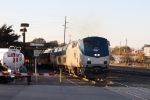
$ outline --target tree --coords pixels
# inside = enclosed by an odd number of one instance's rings
[[[143,53],[139,53],[137,59],[139,61],[144,62],[146,59],[145,55]]]
[[[111,60],[115,60],[113,56],[112,55],[111,53],[109,56],[110,61]]]
[[[64,43],[60,43],[59,46],[60,47],[62,47],[66,45]]]
[[[131,48],[129,46],[125,47],[127,46],[122,46],[120,49],[122,53],[127,53],[131,52]]]
[[[58,41],[54,40],[55,41],[50,41],[46,43],[51,43],[51,48],[58,47],[59,46]]]
[[[119,47],[117,46],[112,50],[112,54],[117,54],[115,55],[119,54]]]
[[[127,63],[131,61],[131,58],[129,54],[125,54],[123,58],[122,58],[124,63],[125,61]]]
[[[13,28],[12,30],[12,25],[7,27],[7,26],[5,23],[4,26],[3,24],[1,28],[0,26],[0,47],[3,48],[7,48],[12,45],[15,46],[21,46],[21,44],[18,40],[20,37],[20,35],[15,34]]]
[[[125,53],[129,52],[127,53],[131,52],[131,49],[128,45],[127,47],[125,46],[119,47],[118,46],[114,47],[114,49],[112,51],[112,53],[117,55]]]
[[[36,38],[34,39],[30,42],[41,43],[46,43],[46,41],[42,38]]]

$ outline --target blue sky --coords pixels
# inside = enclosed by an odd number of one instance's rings
[[[107,38],[110,42],[112,47],[119,46],[121,41],[121,46],[125,46],[126,42],[125,40],[127,39],[127,45],[131,47],[136,49],[140,49],[145,44],[150,44],[150,0],[1,0],[0,7],[0,25],[2,26],[3,24],[12,25],[15,32],[20,35],[22,34],[20,31],[21,27],[20,26],[21,23],[29,23],[30,26],[27,29],[26,37],[26,41],[31,41],[35,38],[43,38],[47,41],[51,41],[56,40],[61,44],[63,41],[64,26],[65,16],[67,16],[67,20],[66,41],[67,43],[69,40],[69,35],[71,35],[71,40],[77,40],[89,36],[98,36]],[[22,37],[18,40],[22,41]]]

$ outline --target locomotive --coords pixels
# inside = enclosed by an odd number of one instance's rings
[[[50,61],[51,65],[56,67],[61,68],[66,71],[66,70],[70,73],[77,74],[75,75],[80,75],[87,78],[91,79],[100,78],[105,78],[108,76],[109,72],[109,46],[110,46],[109,42],[106,38],[93,36],[91,37],[87,37],[77,41],[74,41],[62,47],[57,47],[50,50]]]

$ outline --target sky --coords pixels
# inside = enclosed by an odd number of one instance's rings
[[[141,49],[144,44],[150,44],[150,0],[1,0],[0,7],[0,27],[4,24],[13,25],[12,29],[13,28],[16,34],[21,35],[23,34],[20,32],[21,26],[20,28],[21,23],[28,23],[30,27],[27,27],[26,38],[26,42],[29,42],[36,38],[44,38],[47,42],[57,40],[59,44],[64,42],[64,33],[65,15],[66,17],[66,33],[65,35],[67,44],[71,40],[73,41],[84,38],[88,36],[97,36],[107,38],[111,45],[110,47],[120,46],[124,46],[126,45],[132,48],[137,49]],[[19,40],[23,41],[22,35]]]

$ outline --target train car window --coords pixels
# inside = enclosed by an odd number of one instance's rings
[[[58,48],[57,48],[53,51],[56,52],[58,51]]]
[[[72,46],[73,49],[75,47],[75,43],[73,43]]]
[[[83,42],[85,43],[83,44],[88,45],[94,45],[94,41],[87,40]]]
[[[54,53],[54,49],[53,48],[52,53]]]
[[[64,46],[62,49],[63,51],[66,50],[66,49],[68,45]]]
[[[58,52],[62,51],[62,48],[60,48],[59,47]]]
[[[68,46],[67,44],[65,50],[67,50]]]
[[[76,42],[74,48],[75,46],[76,48],[77,44]]]

